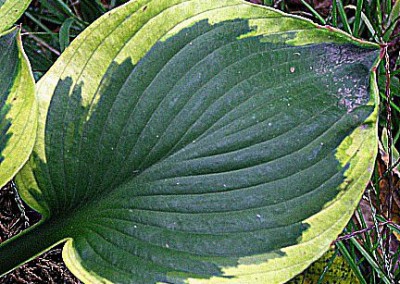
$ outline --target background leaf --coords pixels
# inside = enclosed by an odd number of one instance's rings
[[[35,139],[37,123],[37,106],[35,98],[35,89],[34,82],[28,61],[23,51],[19,31],[18,29],[13,29],[0,37],[0,141],[0,187],[4,186],[7,182],[11,180],[27,160],[32,150]]]
[[[63,51],[64,51],[67,46],[69,45],[70,41],[70,30],[72,25],[75,20],[74,18],[68,18],[68,19],[64,21],[64,22],[61,26],[59,34],[60,50]]]
[[[21,16],[25,10],[29,5],[31,1],[32,0],[1,0],[0,3],[0,33],[11,27]]]
[[[377,147],[376,128],[376,90],[375,73],[369,74],[378,54],[377,46],[352,39],[339,31],[318,27],[308,21],[238,1],[140,1],[129,3],[99,19],[76,39],[39,83],[40,110],[39,131],[33,157],[17,179],[23,198],[46,217],[40,226],[0,246],[3,256],[19,253],[19,258],[0,260],[1,271],[6,271],[52,245],[67,239],[63,257],[74,274],[89,283],[205,282],[278,283],[288,280],[321,256],[348,221],[370,176]]]

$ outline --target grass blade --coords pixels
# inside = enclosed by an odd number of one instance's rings
[[[347,16],[344,9],[343,3],[339,0],[335,0],[339,14],[342,22],[343,26],[344,29],[347,33],[352,34],[352,32],[350,28],[349,22],[348,21]]]
[[[356,9],[355,18],[353,26],[353,35],[356,37],[360,36],[359,35],[359,31],[361,22],[361,16],[363,4],[363,0],[357,0],[357,5]]]
[[[353,238],[351,238],[350,241],[359,251],[365,258],[385,284],[390,284],[392,283],[387,277],[384,272],[383,272],[379,266],[371,256],[363,247],[358,241]]]
[[[331,267],[334,261],[338,254],[339,250],[337,249],[335,249],[335,251],[331,258],[329,260],[324,269],[324,270],[318,280],[317,284],[322,284],[323,282],[324,277]]]
[[[380,0],[376,0],[376,17],[378,26],[381,26],[383,21],[382,19],[383,17],[382,18],[381,2]]]
[[[332,1],[332,25],[333,27],[337,27],[337,7],[336,0],[334,1]]]
[[[392,9],[389,16],[387,24],[388,27],[385,32],[383,36],[384,41],[387,42],[390,38],[391,34],[392,35],[395,28],[397,24],[397,22],[400,16],[400,1],[398,0],[397,0],[392,8]]]
[[[359,280],[361,284],[367,284],[367,283],[360,270],[357,264],[355,263],[353,258],[350,253],[346,247],[343,243],[343,242],[340,241],[336,243],[336,244],[339,250],[342,255],[347,261],[349,264],[349,265]]]
[[[301,0],[302,4],[309,9],[314,16],[319,20],[321,24],[325,25],[326,23],[326,22],[318,12],[309,4],[304,0]]]
[[[56,41],[58,41],[57,35],[53,32],[45,25],[39,20],[37,19],[32,15],[28,12],[24,12],[26,13],[24,14],[42,29]]]

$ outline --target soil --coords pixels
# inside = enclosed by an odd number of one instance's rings
[[[79,284],[83,283],[73,276],[63,263],[61,253],[63,244],[61,244],[3,277],[0,278],[0,284],[41,284],[45,283],[52,284]],[[28,207],[20,198],[13,183],[9,183],[0,190],[0,243],[16,235],[26,228],[35,224],[40,220],[40,215]]]

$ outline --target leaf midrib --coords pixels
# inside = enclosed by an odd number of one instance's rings
[[[165,9],[161,11],[157,15],[150,18],[147,22],[143,24],[141,28],[136,31],[131,37],[129,37],[121,47],[116,57],[117,57],[120,52],[121,52],[128,42],[137,35],[138,32],[145,28],[146,24],[151,21],[157,16],[161,15],[163,13],[168,10],[184,4],[188,2],[194,2],[197,0],[192,0],[190,1],[182,1],[184,2],[177,3],[172,6],[170,6]],[[137,11],[134,13],[130,15],[121,22],[121,23],[130,20],[128,19],[137,13],[141,12],[141,7],[139,7]],[[90,104],[89,110],[90,109],[94,107],[94,102],[96,98],[96,96],[94,95]],[[210,9],[199,14],[201,14],[206,13],[213,10],[221,9],[221,7],[217,7],[219,8]],[[75,197],[76,193],[76,188],[78,188],[77,184],[76,183],[74,188],[75,188],[73,200]],[[80,150],[81,148],[83,135],[80,140],[79,147]],[[105,37],[101,42],[98,47],[105,41],[108,37]],[[85,196],[80,200],[84,200],[87,196],[87,190],[85,194]],[[80,75],[83,73],[85,68],[82,68]],[[93,52],[91,56],[93,56],[97,48],[93,51]],[[64,67],[64,71],[68,66],[68,64]],[[238,4],[234,4],[229,6],[235,6]],[[165,35],[161,35],[159,39],[163,37]],[[64,178],[65,176],[65,166],[64,168]],[[181,22],[174,25],[176,26],[180,24]],[[189,18],[182,21],[183,22],[189,19]],[[79,81],[79,77],[78,76],[77,81]],[[98,92],[98,88],[96,92],[97,94]],[[117,29],[119,25],[115,28],[116,29]],[[114,30],[113,31],[108,34],[111,34]],[[83,40],[81,46],[84,42]],[[100,87],[100,83],[98,87]],[[65,181],[64,179],[64,183],[65,185]],[[73,202],[71,202],[72,206]],[[83,133],[85,130],[84,128]],[[66,198],[63,199],[66,200]],[[72,56],[71,59],[73,58]],[[87,65],[86,63],[85,66]],[[64,130],[65,132],[65,127]],[[80,205],[79,203],[78,206]]]

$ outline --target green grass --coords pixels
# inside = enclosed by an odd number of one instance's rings
[[[341,0],[333,0],[327,11],[315,6],[307,0],[301,0],[301,4],[293,4],[293,1],[282,1],[265,0],[264,5],[272,6],[289,13],[305,16],[320,24],[334,26],[358,38],[379,43],[386,52],[378,71],[381,104],[379,136],[385,134],[391,150],[386,149],[389,170],[385,170],[385,162],[379,161],[375,164],[376,169],[365,194],[363,202],[343,233],[341,239],[335,242],[336,253],[342,256],[353,271],[360,283],[396,283],[400,282],[399,251],[390,254],[391,245],[397,241],[392,232],[400,233],[400,227],[390,220],[398,213],[388,213],[387,207],[393,207],[393,191],[398,190],[393,181],[384,183],[397,175],[392,168],[397,162],[395,153],[400,143],[400,84],[398,78],[400,71],[399,46],[399,31],[398,22],[400,14],[400,0],[394,4],[389,0],[355,0],[351,1]],[[97,18],[114,7],[123,4],[127,0],[109,0],[105,1],[95,0],[42,0],[34,2],[21,20],[23,31],[25,48],[32,64],[36,79],[40,78],[75,37]],[[378,198],[383,192],[388,196],[383,203]],[[319,277],[318,283],[324,283],[324,272]],[[327,262],[326,269],[330,268],[331,262]],[[388,128],[393,130],[387,132]]]

